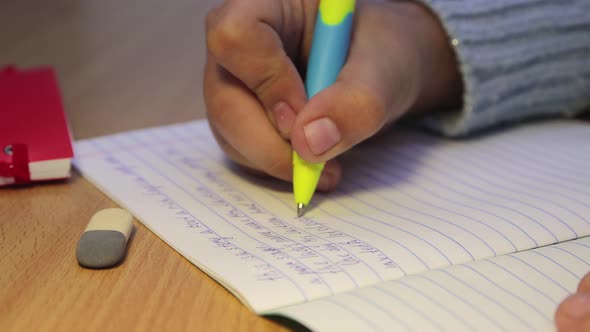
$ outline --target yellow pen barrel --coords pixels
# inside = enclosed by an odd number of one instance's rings
[[[293,189],[296,203],[303,203],[306,207],[309,203],[314,193],[325,163],[309,163],[299,157],[296,152],[293,152],[293,167],[298,170],[293,173]]]
[[[307,67],[305,87],[308,98],[312,98],[317,93],[333,84],[336,80],[345,62],[349,48],[355,4],[355,0],[320,0],[309,59]],[[324,164],[320,163],[316,164],[307,162],[302,159],[293,151],[293,185],[295,201],[298,206],[298,213],[301,213],[299,209],[308,206],[316,189]]]

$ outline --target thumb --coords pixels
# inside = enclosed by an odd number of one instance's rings
[[[334,158],[357,144],[374,135],[387,124],[401,116],[410,108],[417,96],[417,88],[412,79],[404,79],[412,76],[401,73],[404,69],[399,70],[377,58],[370,58],[365,55],[357,56],[352,51],[348,61],[342,70],[337,80],[333,85],[313,96],[297,116],[291,135],[291,142],[293,147],[302,158],[310,162],[321,162]]]

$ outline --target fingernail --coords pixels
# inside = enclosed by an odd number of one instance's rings
[[[304,126],[304,132],[308,145],[313,153],[316,155],[320,155],[338,143],[341,139],[341,135],[338,129],[332,120],[328,118],[320,118]]]
[[[569,298],[568,301],[570,301],[566,312],[563,312],[572,319],[577,320],[585,317],[590,314],[590,294],[586,293],[577,293]]]
[[[281,101],[275,105],[272,109],[273,114],[278,128],[283,135],[289,135],[295,119],[296,115],[292,108],[285,102]]]

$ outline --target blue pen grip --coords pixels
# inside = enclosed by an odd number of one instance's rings
[[[320,13],[318,13],[312,44],[306,76],[306,91],[309,99],[317,93],[333,84],[345,62],[347,56],[353,19],[352,13],[348,14],[341,23],[334,25],[325,24],[322,19]]]

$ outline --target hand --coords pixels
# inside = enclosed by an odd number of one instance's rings
[[[341,170],[334,158],[378,132],[388,124],[406,114],[421,112],[458,103],[461,95],[461,81],[454,55],[448,39],[438,21],[426,7],[414,1],[358,1],[348,59],[334,85],[307,100],[299,70],[303,70],[309,53],[318,6],[318,0],[229,0],[209,13],[207,19],[207,36],[208,56],[205,73],[204,92],[210,126],[220,146],[232,160],[248,168],[260,171],[288,182],[292,176],[292,148],[304,159],[313,162],[327,162],[318,186],[318,190],[331,190],[339,182]]]
[[[576,293],[570,296],[562,302],[556,312],[555,319],[558,331],[563,332],[590,332],[590,272],[581,280]]]

